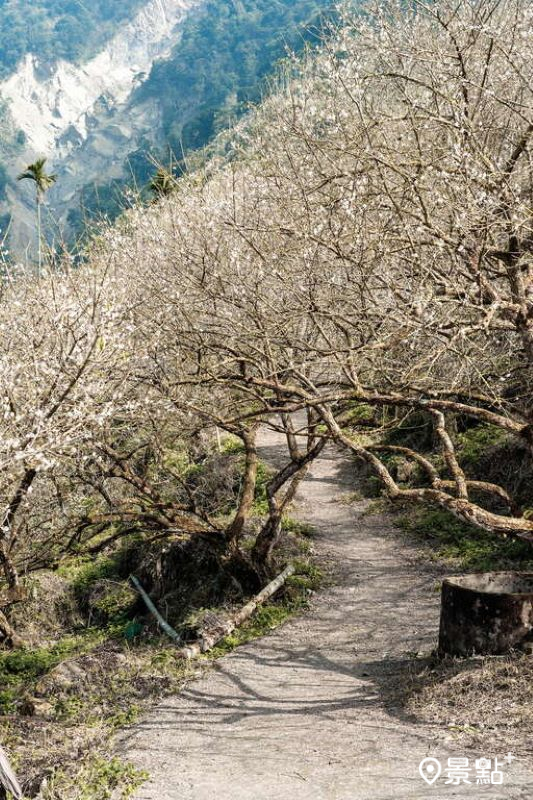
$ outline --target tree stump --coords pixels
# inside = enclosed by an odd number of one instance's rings
[[[501,572],[492,572],[449,578],[443,581],[439,641],[439,656],[449,655],[465,657],[475,654],[502,654],[525,643],[533,634],[533,573]]]

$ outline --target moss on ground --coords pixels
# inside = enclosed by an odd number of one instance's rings
[[[495,448],[503,444],[508,438],[508,434],[502,429],[489,424],[482,424],[457,434],[456,438],[458,447],[458,453],[459,459],[463,468],[471,467],[475,467],[486,454],[488,450]]]
[[[253,617],[225,638],[205,656],[209,659],[216,659],[227,654],[239,646],[263,636],[278,627],[290,618],[297,610],[292,604],[286,603],[265,605],[258,609]]]
[[[408,510],[410,511],[395,518],[395,522],[397,526],[419,537],[426,543],[431,545],[434,557],[451,563],[464,571],[484,571],[514,569],[528,570],[533,568],[533,550],[528,543],[517,540],[501,538],[492,533],[484,531],[458,519],[445,510],[423,507]]]
[[[137,769],[131,764],[127,763],[116,757],[108,757],[96,756],[88,759],[84,766],[76,776],[74,781],[58,773],[48,786],[46,792],[46,800],[59,800],[65,790],[70,794],[75,791],[76,800],[126,800],[132,797],[136,791],[148,778],[148,773]]]
[[[109,636],[108,632],[94,628],[77,635],[66,635],[58,642],[47,646],[9,651],[0,651],[0,715],[17,713],[23,703],[26,695],[31,694],[38,680],[65,660],[91,652]]]

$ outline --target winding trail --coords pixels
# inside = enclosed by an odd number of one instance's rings
[[[434,646],[439,614],[436,567],[422,567],[419,553],[395,534],[385,518],[364,516],[366,501],[348,505],[338,500],[353,489],[353,466],[345,455],[330,447],[314,464],[298,495],[298,517],[315,526],[315,550],[334,568],[334,585],[314,596],[311,610],[264,638],[243,647],[216,662],[214,670],[190,684],[180,695],[164,700],[130,731],[122,744],[122,755],[150,773],[151,778],[137,793],[136,800],[374,800],[459,799],[524,800],[533,796],[533,776],[522,768],[519,761],[505,768],[504,786],[445,785],[443,776],[430,788],[418,774],[420,759],[433,755],[445,764],[449,756],[490,757],[501,753],[469,753],[447,740],[447,731],[407,720],[389,698],[395,674],[412,651],[428,651]],[[285,450],[282,437],[265,428],[261,441],[261,458],[272,464],[283,462]]]

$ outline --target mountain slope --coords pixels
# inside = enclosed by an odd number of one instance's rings
[[[81,67],[61,58],[51,63],[43,61],[39,54],[28,54],[13,75],[2,84],[2,95],[9,101],[11,114],[15,124],[25,132],[28,146],[36,152],[48,153],[52,157],[61,159],[77,146],[78,140],[87,138],[89,115],[98,101],[119,104],[127,100],[143,74],[151,68],[155,57],[165,57],[170,51],[176,26],[190,9],[202,0],[149,0],[132,21],[124,25],[101,52]]]
[[[113,217],[123,208],[123,192],[128,183],[145,184],[153,172],[154,155],[168,162],[169,150],[177,155],[206,144],[218,131],[260,97],[263,81],[288,48],[298,50],[311,38],[321,12],[332,6],[331,0],[189,0],[147,0],[125,4],[135,15],[127,20],[111,8],[105,17],[102,2],[91,12],[105,24],[97,37],[89,24],[86,47],[76,47],[77,35],[66,45],[65,33],[67,22],[75,27],[81,19],[79,12],[69,16],[67,9],[78,3],[49,1],[40,3],[40,38],[46,40],[41,50],[29,50],[28,37],[20,43],[18,69],[0,84],[0,94],[5,104],[3,117],[12,134],[0,143],[0,155],[11,177],[4,209],[13,211],[12,242],[17,252],[24,250],[33,230],[31,187],[22,188],[13,181],[17,171],[36,155],[48,157],[60,180],[49,196],[49,239],[62,237],[68,220],[70,231],[80,232],[87,217],[103,214]],[[20,0],[0,8],[0,26],[16,7],[28,5]],[[115,31],[98,53],[87,59],[87,52],[114,27]],[[60,58],[51,58],[48,42],[55,41]],[[3,59],[4,65],[14,61],[14,54]]]
[[[116,27],[131,18],[132,14],[144,5],[144,0],[33,0],[0,0],[0,40],[2,44],[0,52],[0,78],[8,77],[27,54],[38,55],[43,61],[52,62],[59,58],[72,62],[84,61],[104,46],[105,42],[114,34]]]
[[[113,170],[112,180],[102,181],[100,170],[93,170],[94,180],[83,187],[78,208],[70,209],[69,216],[71,227],[78,231],[95,216],[116,216],[124,206],[124,189],[128,186],[143,187],[154,172],[154,156],[168,164],[170,153],[178,163],[184,154],[204,146],[222,129],[248,109],[250,103],[260,99],[265,79],[272,71],[276,62],[290,51],[298,51],[308,42],[316,42],[323,12],[332,10],[331,0],[279,0],[274,4],[269,0],[207,0],[184,20],[179,41],[170,58],[156,62],[147,80],[139,85],[127,106],[116,111],[113,123],[85,144],[85,161],[95,164],[99,161],[97,150],[102,144],[101,137],[113,131],[124,142],[123,133],[136,129],[136,135],[129,137],[132,143],[137,142],[137,149],[130,148],[124,163]]]

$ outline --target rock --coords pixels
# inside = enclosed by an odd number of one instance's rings
[[[70,693],[81,685],[88,682],[89,676],[87,667],[90,665],[78,663],[74,661],[66,661],[61,663],[40,680],[36,687],[36,694],[46,696],[52,694]]]
[[[51,703],[42,698],[27,696],[24,700],[21,710],[24,715],[29,716],[35,716],[50,720],[55,717],[55,708]]]
[[[38,682],[35,691],[38,696],[61,696],[76,693],[93,684],[102,675],[115,673],[128,661],[124,653],[101,649],[92,654],[82,656],[77,659],[66,660],[58,665],[53,669]]]

